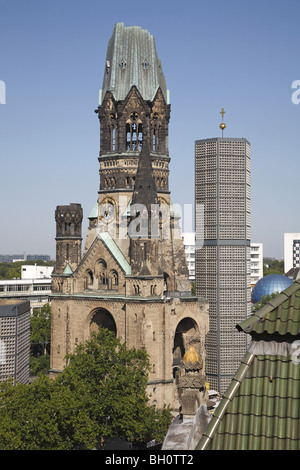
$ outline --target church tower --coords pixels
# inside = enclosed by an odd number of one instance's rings
[[[170,197],[169,172],[168,128],[170,116],[170,104],[161,63],[157,56],[154,38],[149,32],[136,26],[125,27],[123,23],[117,23],[107,48],[102,89],[99,95],[99,105],[96,111],[100,124],[100,141],[99,164],[100,182],[96,202],[89,216],[89,224],[81,261],[66,270],[67,259],[66,251],[57,253],[57,269],[52,282],[52,323],[51,374],[59,373],[65,366],[65,354],[73,349],[75,344],[85,341],[100,325],[107,327],[131,347],[146,350],[150,356],[151,368],[148,386],[152,404],[160,408],[167,404],[178,410],[181,394],[178,379],[185,370],[180,365],[185,352],[192,346],[205,362],[204,344],[208,325],[208,306],[205,300],[192,296],[186,259],[177,215]],[[202,384],[197,397],[197,405],[206,392]]]
[[[66,269],[75,270],[80,262],[81,256],[82,234],[82,226],[83,212],[80,204],[69,204],[71,205],[58,206],[55,212],[56,230],[56,273],[62,273]]]

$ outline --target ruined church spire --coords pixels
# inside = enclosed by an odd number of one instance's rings
[[[102,88],[102,96],[99,104],[101,105],[107,91],[110,91],[116,101],[125,99],[132,86],[136,86],[143,99],[152,101],[159,87],[160,87],[167,103],[168,100],[167,95],[166,83],[162,68],[161,62],[157,55],[154,37],[147,31],[138,26],[131,26],[125,27],[123,23],[117,23],[108,44]]]
[[[154,180],[152,165],[149,146],[147,136],[143,136],[145,137],[140,155],[136,176],[132,200],[132,204],[143,204],[149,212],[151,209],[151,205],[155,205],[158,204],[158,200],[155,181]]]

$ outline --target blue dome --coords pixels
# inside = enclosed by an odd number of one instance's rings
[[[275,293],[280,293],[292,284],[294,282],[286,276],[279,274],[270,274],[260,279],[255,285],[252,291],[251,299],[253,303],[257,303],[261,300],[262,296],[266,296]]]

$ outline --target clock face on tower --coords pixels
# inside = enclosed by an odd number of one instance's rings
[[[100,205],[100,216],[108,223],[116,219],[116,209],[114,204],[113,201],[109,200],[104,200]]]

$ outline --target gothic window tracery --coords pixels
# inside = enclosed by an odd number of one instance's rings
[[[112,151],[116,151],[117,149],[117,139],[118,131],[116,115],[113,113],[110,114],[109,123],[110,143],[110,150]]]
[[[157,112],[156,111],[153,115],[151,125],[151,140],[152,150],[154,151],[158,151],[159,149],[159,126],[160,128],[159,121],[159,116]]]
[[[132,112],[129,118],[126,123],[126,150],[140,151],[142,147],[143,135],[143,129],[141,120],[136,112]]]
[[[112,269],[111,276],[111,282],[112,288],[116,288],[118,285],[118,275],[117,271],[113,270]]]
[[[99,287],[104,286],[108,284],[107,271],[107,266],[106,262],[102,259],[99,259],[97,263],[97,270],[99,282]]]

